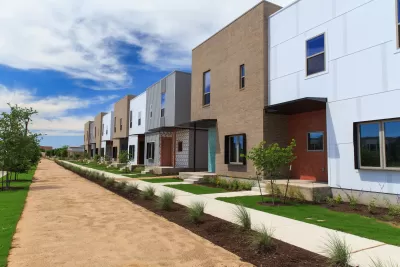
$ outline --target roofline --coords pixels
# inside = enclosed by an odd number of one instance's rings
[[[271,4],[280,7],[280,6],[270,2],[263,0],[262,0],[255,5],[246,11],[238,17],[225,26],[215,33],[198,45],[191,50],[193,51],[205,43],[218,34],[227,28],[241,18],[257,7],[261,4]]]
[[[285,11],[285,10],[301,1],[302,0],[295,0],[295,1],[288,5],[284,7],[283,7],[274,13],[269,16],[269,18],[270,18],[280,13],[281,12]]]
[[[158,83],[162,81],[160,80],[162,80],[174,74],[179,72],[185,74],[191,75],[192,74],[191,72],[187,72],[178,70],[175,70],[171,72],[165,76],[161,78],[156,82],[155,82],[149,86],[147,87],[146,87],[145,91],[151,87],[152,87]]]

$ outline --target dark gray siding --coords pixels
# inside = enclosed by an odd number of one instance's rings
[[[182,72],[176,72],[176,76],[175,99],[175,126],[185,123],[190,121],[191,107],[191,74]]]

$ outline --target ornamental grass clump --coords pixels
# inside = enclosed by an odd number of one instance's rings
[[[391,259],[385,262],[383,260],[379,259],[373,260],[375,259],[371,259],[372,263],[371,263],[370,267],[400,267],[400,265],[396,263],[392,262],[392,260]]]
[[[188,211],[188,219],[192,222],[197,224],[202,222],[202,217],[204,216],[204,212],[206,204],[205,202],[199,201],[195,201],[191,203],[187,209]]]
[[[251,237],[253,246],[255,247],[259,250],[263,252],[265,252],[271,250],[274,246],[274,241],[273,236],[274,238],[274,232],[272,229],[268,228],[264,225],[262,225]]]
[[[325,244],[324,252],[328,259],[328,263],[333,267],[348,267],[350,266],[351,254],[351,249],[344,239],[341,239],[337,234],[331,235],[333,234],[330,234],[326,243]]]
[[[147,185],[141,193],[141,197],[146,200],[150,200],[154,198],[155,194],[155,189],[154,187],[149,185],[148,187]]]
[[[136,183],[132,184],[130,184],[126,185],[126,186],[123,190],[124,193],[127,194],[133,194],[137,192],[138,188],[138,184]]]
[[[109,189],[114,188],[115,184],[116,183],[114,179],[110,178],[106,178],[104,182],[104,187],[109,188]]]
[[[234,210],[235,222],[244,228],[244,230],[250,230],[251,228],[251,218],[250,214],[245,207],[241,204],[238,205],[237,204]]]
[[[163,191],[157,200],[157,206],[159,209],[166,210],[172,210],[173,203],[176,196],[174,191]]]

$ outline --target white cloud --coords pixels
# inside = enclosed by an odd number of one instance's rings
[[[31,107],[39,112],[33,117],[33,121],[30,126],[30,129],[36,131],[49,135],[60,136],[83,135],[83,127],[84,123],[90,120],[93,120],[93,114],[91,114],[80,116],[73,116],[69,115],[69,111],[86,108],[102,104],[107,104],[118,97],[117,95],[99,96],[81,99],[77,97],[63,96],[52,96],[41,98],[35,95],[35,91],[24,89],[10,89],[0,84],[0,111],[9,111],[8,102],[12,105],[16,104],[23,107]]]
[[[169,69],[189,66],[191,49],[248,9],[255,5],[260,0],[169,0],[84,0],[37,0],[33,1],[19,0],[0,0],[0,64],[20,69],[49,69],[63,72],[77,79],[88,79],[101,83],[94,89],[113,89],[125,87],[131,83],[131,79],[127,73],[127,66],[121,62],[115,43],[122,42],[137,46],[139,57],[143,63],[161,69]],[[285,5],[294,0],[270,0],[275,3]]]

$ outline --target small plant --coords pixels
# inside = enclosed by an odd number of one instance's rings
[[[343,200],[340,194],[338,194],[334,199],[335,203],[338,204],[342,204],[343,202]]]
[[[251,238],[252,238],[252,244],[259,250],[264,252],[270,250],[274,245],[273,236],[274,238],[274,232],[272,229],[268,228],[264,225],[262,225],[260,229],[257,230]]]
[[[331,197],[326,197],[326,202],[329,207],[334,207],[336,203],[335,200]]]
[[[372,263],[370,266],[371,267],[400,267],[399,264],[392,262],[392,260],[387,261],[385,262],[380,259],[375,259],[377,260],[371,259]]]
[[[323,202],[323,197],[321,193],[317,190],[316,190],[313,188],[312,192],[313,196],[312,194],[313,201],[314,203],[319,204]]]
[[[325,244],[325,247],[324,252],[328,258],[328,263],[329,261],[330,266],[339,267],[348,267],[350,262],[351,256],[351,250],[344,239],[341,239],[338,235],[334,234],[330,234],[328,240]]]
[[[96,155],[98,154],[94,155],[93,159],[96,164],[98,164],[100,160],[101,156],[100,158],[100,155]]]
[[[385,198],[386,205],[388,209],[388,215],[390,216],[397,217],[395,216],[400,216],[400,205],[396,205],[391,203],[389,199]]]
[[[243,230],[250,230],[251,228],[251,218],[250,214],[245,207],[241,204],[237,205],[234,211],[234,215],[236,219],[236,223],[240,225],[245,229]]]
[[[122,163],[128,163],[129,159],[129,155],[127,151],[121,151],[118,156],[119,162]]]
[[[195,201],[190,204],[188,208],[188,218],[191,222],[196,223],[196,224],[201,222],[204,214],[205,206],[206,206],[205,202],[199,201]]]
[[[149,185],[148,187],[147,185],[141,193],[142,198],[148,200],[150,200],[154,198],[155,194],[155,189],[154,187]]]
[[[125,181],[121,182],[117,182],[115,186],[115,189],[119,191],[124,190],[127,185],[127,182]]]
[[[176,196],[174,191],[163,191],[160,196],[157,200],[157,207],[163,210],[171,210]]]
[[[106,178],[104,182],[104,186],[107,188],[112,188],[114,187],[116,182],[115,181],[114,179],[110,178]]]
[[[376,197],[373,197],[368,204],[367,208],[369,213],[374,214],[376,211],[376,201],[377,201]]]

